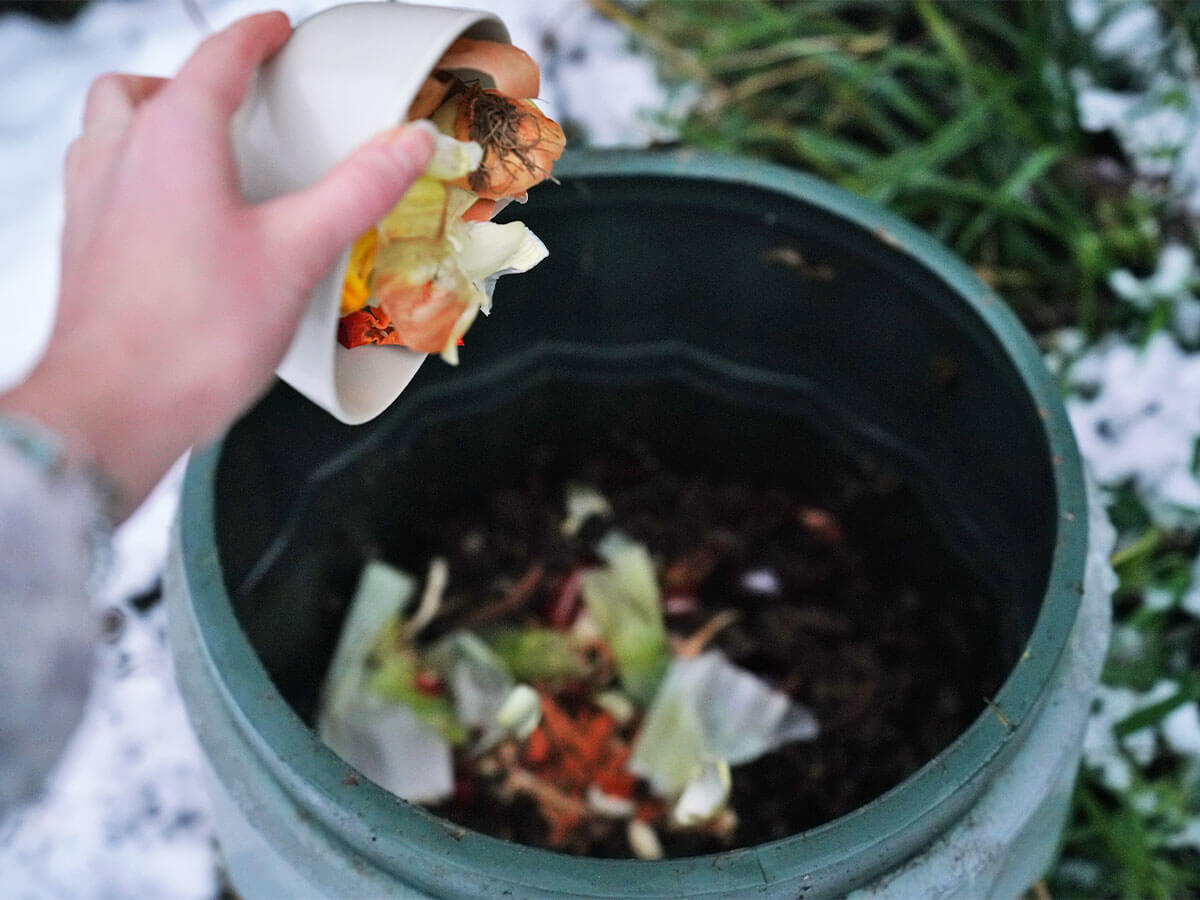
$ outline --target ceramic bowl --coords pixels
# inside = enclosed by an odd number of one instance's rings
[[[452,42],[462,36],[509,43],[508,32],[502,22],[488,13],[463,9],[365,1],[331,7],[298,24],[286,45],[261,70],[233,125],[233,147],[243,194],[249,202],[260,202],[310,185],[372,136],[401,123],[420,85]],[[425,354],[394,346],[366,346],[348,350],[336,343],[341,288],[350,248],[310,294],[308,308],[276,373],[309,399],[346,424],[360,424],[377,416],[397,398],[419,368]]]

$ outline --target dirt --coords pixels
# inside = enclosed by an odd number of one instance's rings
[[[985,707],[1002,679],[995,604],[942,548],[911,492],[885,467],[847,463],[816,487],[789,490],[713,472],[673,470],[641,442],[626,436],[580,460],[550,446],[531,453],[524,476],[437,520],[426,520],[421,545],[448,558],[451,578],[444,615],[430,637],[461,624],[479,624],[480,608],[503,609],[503,599],[533,568],[543,567],[536,587],[509,618],[520,621],[543,616],[591,540],[612,523],[647,545],[656,559],[668,602],[667,624],[670,632],[688,636],[724,609],[738,608],[741,618],[718,634],[713,645],[814,711],[822,732],[812,743],[797,743],[733,770],[732,804],[739,822],[731,839],[669,831],[661,835],[668,857],[712,852],[781,838],[829,821],[863,805],[899,783],[953,741]],[[462,826],[534,846],[546,846],[547,830],[531,800],[500,803],[478,790],[467,790],[435,811]],[[570,481],[598,487],[614,507],[610,524],[594,519],[576,541],[562,537],[563,487]],[[609,828],[576,842],[572,851],[606,857],[631,855],[623,829]]]

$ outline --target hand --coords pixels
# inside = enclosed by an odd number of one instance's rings
[[[45,356],[26,381],[0,400],[0,409],[34,419],[56,430],[68,442],[70,454],[98,465],[120,489],[119,519],[132,510],[185,448],[215,436],[265,391],[303,312],[308,292],[351,241],[397,202],[428,161],[433,143],[425,134],[399,129],[372,139],[311,188],[254,207],[239,196],[229,134],[229,121],[244,97],[255,68],[285,43],[292,31],[286,15],[276,12],[248,17],[204,41],[172,80],[126,75],[105,75],[93,83],[86,103],[83,132],[68,150],[65,167],[65,221],[62,239],[62,277],[55,329]]]

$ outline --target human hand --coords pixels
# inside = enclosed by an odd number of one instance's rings
[[[65,220],[62,238],[62,274],[56,322],[48,351],[26,381],[0,400],[0,410],[31,418],[59,432],[73,457],[96,464],[119,488],[118,518],[126,516],[188,446],[214,437],[266,389],[303,312],[308,292],[357,235],[383,216],[400,198],[430,158],[433,141],[423,133],[398,129],[368,142],[309,189],[252,207],[239,196],[229,134],[230,120],[243,99],[255,69],[287,41],[292,28],[283,12],[250,16],[204,41],[172,80],[126,75],[105,75],[93,83],[86,103],[83,132],[68,150],[65,167]]]

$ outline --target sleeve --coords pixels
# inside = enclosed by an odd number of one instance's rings
[[[109,495],[98,478],[84,469],[67,465],[54,435],[13,419],[0,418],[0,815],[35,796],[63,749],[82,713],[92,672],[97,623],[91,598],[98,586],[111,534],[111,524],[105,512]]]

